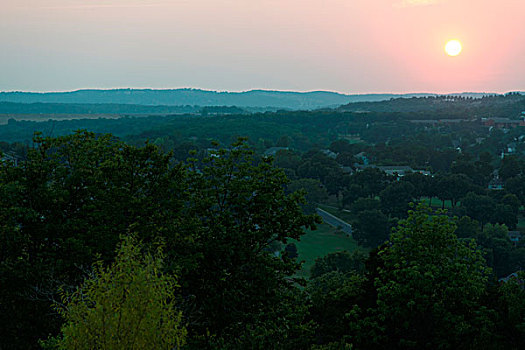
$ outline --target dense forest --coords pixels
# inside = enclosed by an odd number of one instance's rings
[[[521,349],[525,347],[525,239],[525,95],[510,94],[477,98],[457,96],[427,97],[355,103],[332,109],[252,113],[234,108],[200,109],[196,114],[41,121],[11,120],[0,128],[0,222],[0,349],[146,349]]]

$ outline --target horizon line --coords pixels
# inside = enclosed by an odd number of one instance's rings
[[[445,95],[468,94],[493,94],[502,95],[514,92],[521,93],[525,93],[525,89],[523,90],[489,91],[434,92],[430,91],[402,92],[345,92],[334,90],[305,90],[277,89],[255,88],[244,90],[216,90],[197,87],[179,87],[165,88],[143,87],[123,87],[101,88],[92,88],[88,87],[68,90],[42,90],[38,91],[32,90],[2,90],[0,93],[18,93],[41,94],[47,94],[70,93],[85,91],[107,91],[130,90],[172,91],[177,90],[195,90],[207,92],[224,93],[239,93],[237,94],[252,92],[256,91],[271,92],[298,93],[304,94],[311,93],[331,93],[343,95],[414,95],[423,94],[434,95]]]

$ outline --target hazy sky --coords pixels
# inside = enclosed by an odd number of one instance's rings
[[[354,93],[375,92],[421,92],[498,91],[525,90],[525,0],[141,0],[0,0],[0,90],[51,91],[87,88],[138,87],[164,88],[195,87],[207,89],[237,91],[257,88],[285,90],[328,90]],[[458,38],[464,45],[463,53],[454,58],[445,55],[443,48],[447,40]]]

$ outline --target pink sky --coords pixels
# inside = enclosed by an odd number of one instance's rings
[[[525,0],[234,0],[1,0],[0,23],[0,90],[52,91],[86,88],[141,87],[163,88],[194,87],[208,89],[238,91],[256,88],[286,90],[328,90],[352,93],[379,92],[419,92],[504,91],[525,90]],[[445,55],[443,48],[447,40],[454,38],[461,40],[465,49],[460,56],[452,58]]]

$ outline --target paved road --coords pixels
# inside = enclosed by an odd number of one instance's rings
[[[316,208],[316,210],[317,214],[321,216],[324,222],[328,224],[337,228],[339,228],[348,235],[351,236],[352,234],[352,226],[348,223],[333,215],[319,208]]]

